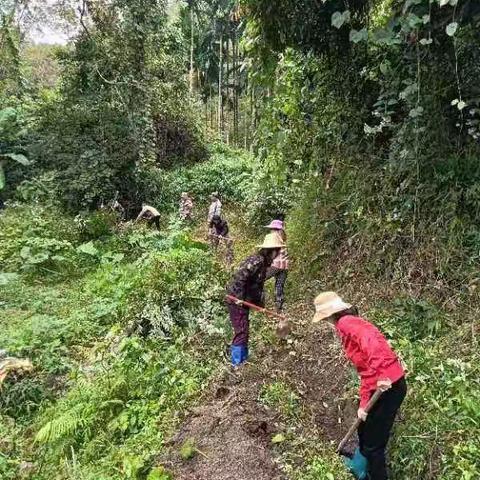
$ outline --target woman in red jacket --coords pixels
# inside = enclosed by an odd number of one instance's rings
[[[360,452],[368,461],[369,480],[384,480],[388,479],[386,466],[385,451],[396,415],[405,397],[407,389],[404,369],[382,333],[372,324],[358,316],[356,307],[344,302],[339,295],[333,292],[325,292],[316,297],[314,304],[316,312],[312,322],[316,323],[322,320],[327,320],[332,323],[341,339],[345,354],[355,366],[360,377],[361,382],[360,391],[360,403],[358,411],[358,417],[363,420],[358,430]],[[364,410],[369,400],[378,387],[384,392],[368,415]]]

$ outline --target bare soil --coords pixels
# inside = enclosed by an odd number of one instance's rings
[[[212,384],[201,405],[192,410],[177,433],[170,441],[169,453],[158,461],[173,473],[175,480],[282,480],[288,478],[282,470],[278,450],[272,442],[272,436],[285,430],[288,419],[259,402],[260,391],[263,385],[280,380],[290,386],[300,399],[299,419],[295,426],[297,436],[329,442],[334,450],[355,417],[355,405],[345,397],[345,388],[351,377],[350,369],[332,329],[327,324],[317,328],[309,324],[311,313],[309,306],[298,305],[287,312],[294,326],[293,332],[288,340],[279,340],[272,345],[257,347],[248,363],[234,376],[226,365],[224,372]],[[186,441],[194,444],[196,452],[192,459],[183,459],[180,452]]]

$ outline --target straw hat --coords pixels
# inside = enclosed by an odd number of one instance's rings
[[[265,228],[278,230],[282,230],[284,229],[284,225],[283,221],[279,220],[273,220],[269,225],[265,226]]]
[[[323,292],[316,297],[314,301],[315,310],[316,312],[312,320],[313,323],[317,323],[324,319],[328,318],[335,313],[337,313],[352,307],[352,305],[345,303],[341,297],[337,293],[333,292]]]
[[[263,249],[272,249],[283,248],[286,246],[284,242],[279,237],[277,233],[270,233],[265,236],[265,237],[264,241],[262,245],[258,245],[258,248]]]

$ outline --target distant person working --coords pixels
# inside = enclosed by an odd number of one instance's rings
[[[159,231],[160,229],[160,214],[158,210],[153,207],[146,204],[142,202],[142,209],[138,216],[137,215],[136,222],[137,222],[143,218],[145,218],[150,226],[154,224]]]

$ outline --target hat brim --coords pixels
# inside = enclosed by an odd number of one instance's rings
[[[282,244],[284,245],[273,246],[257,245],[257,248],[262,249],[273,249],[271,250],[277,249],[281,249],[286,247],[286,245]]]
[[[323,320],[328,318],[332,315],[336,313],[338,313],[344,310],[348,309],[352,307],[352,305],[344,302],[338,304],[335,308],[333,308],[323,311],[316,312],[312,319],[312,323],[318,323]]]
[[[282,224],[282,226],[274,224],[268,224],[270,225],[265,225],[264,228],[275,230],[284,230],[284,226]]]

